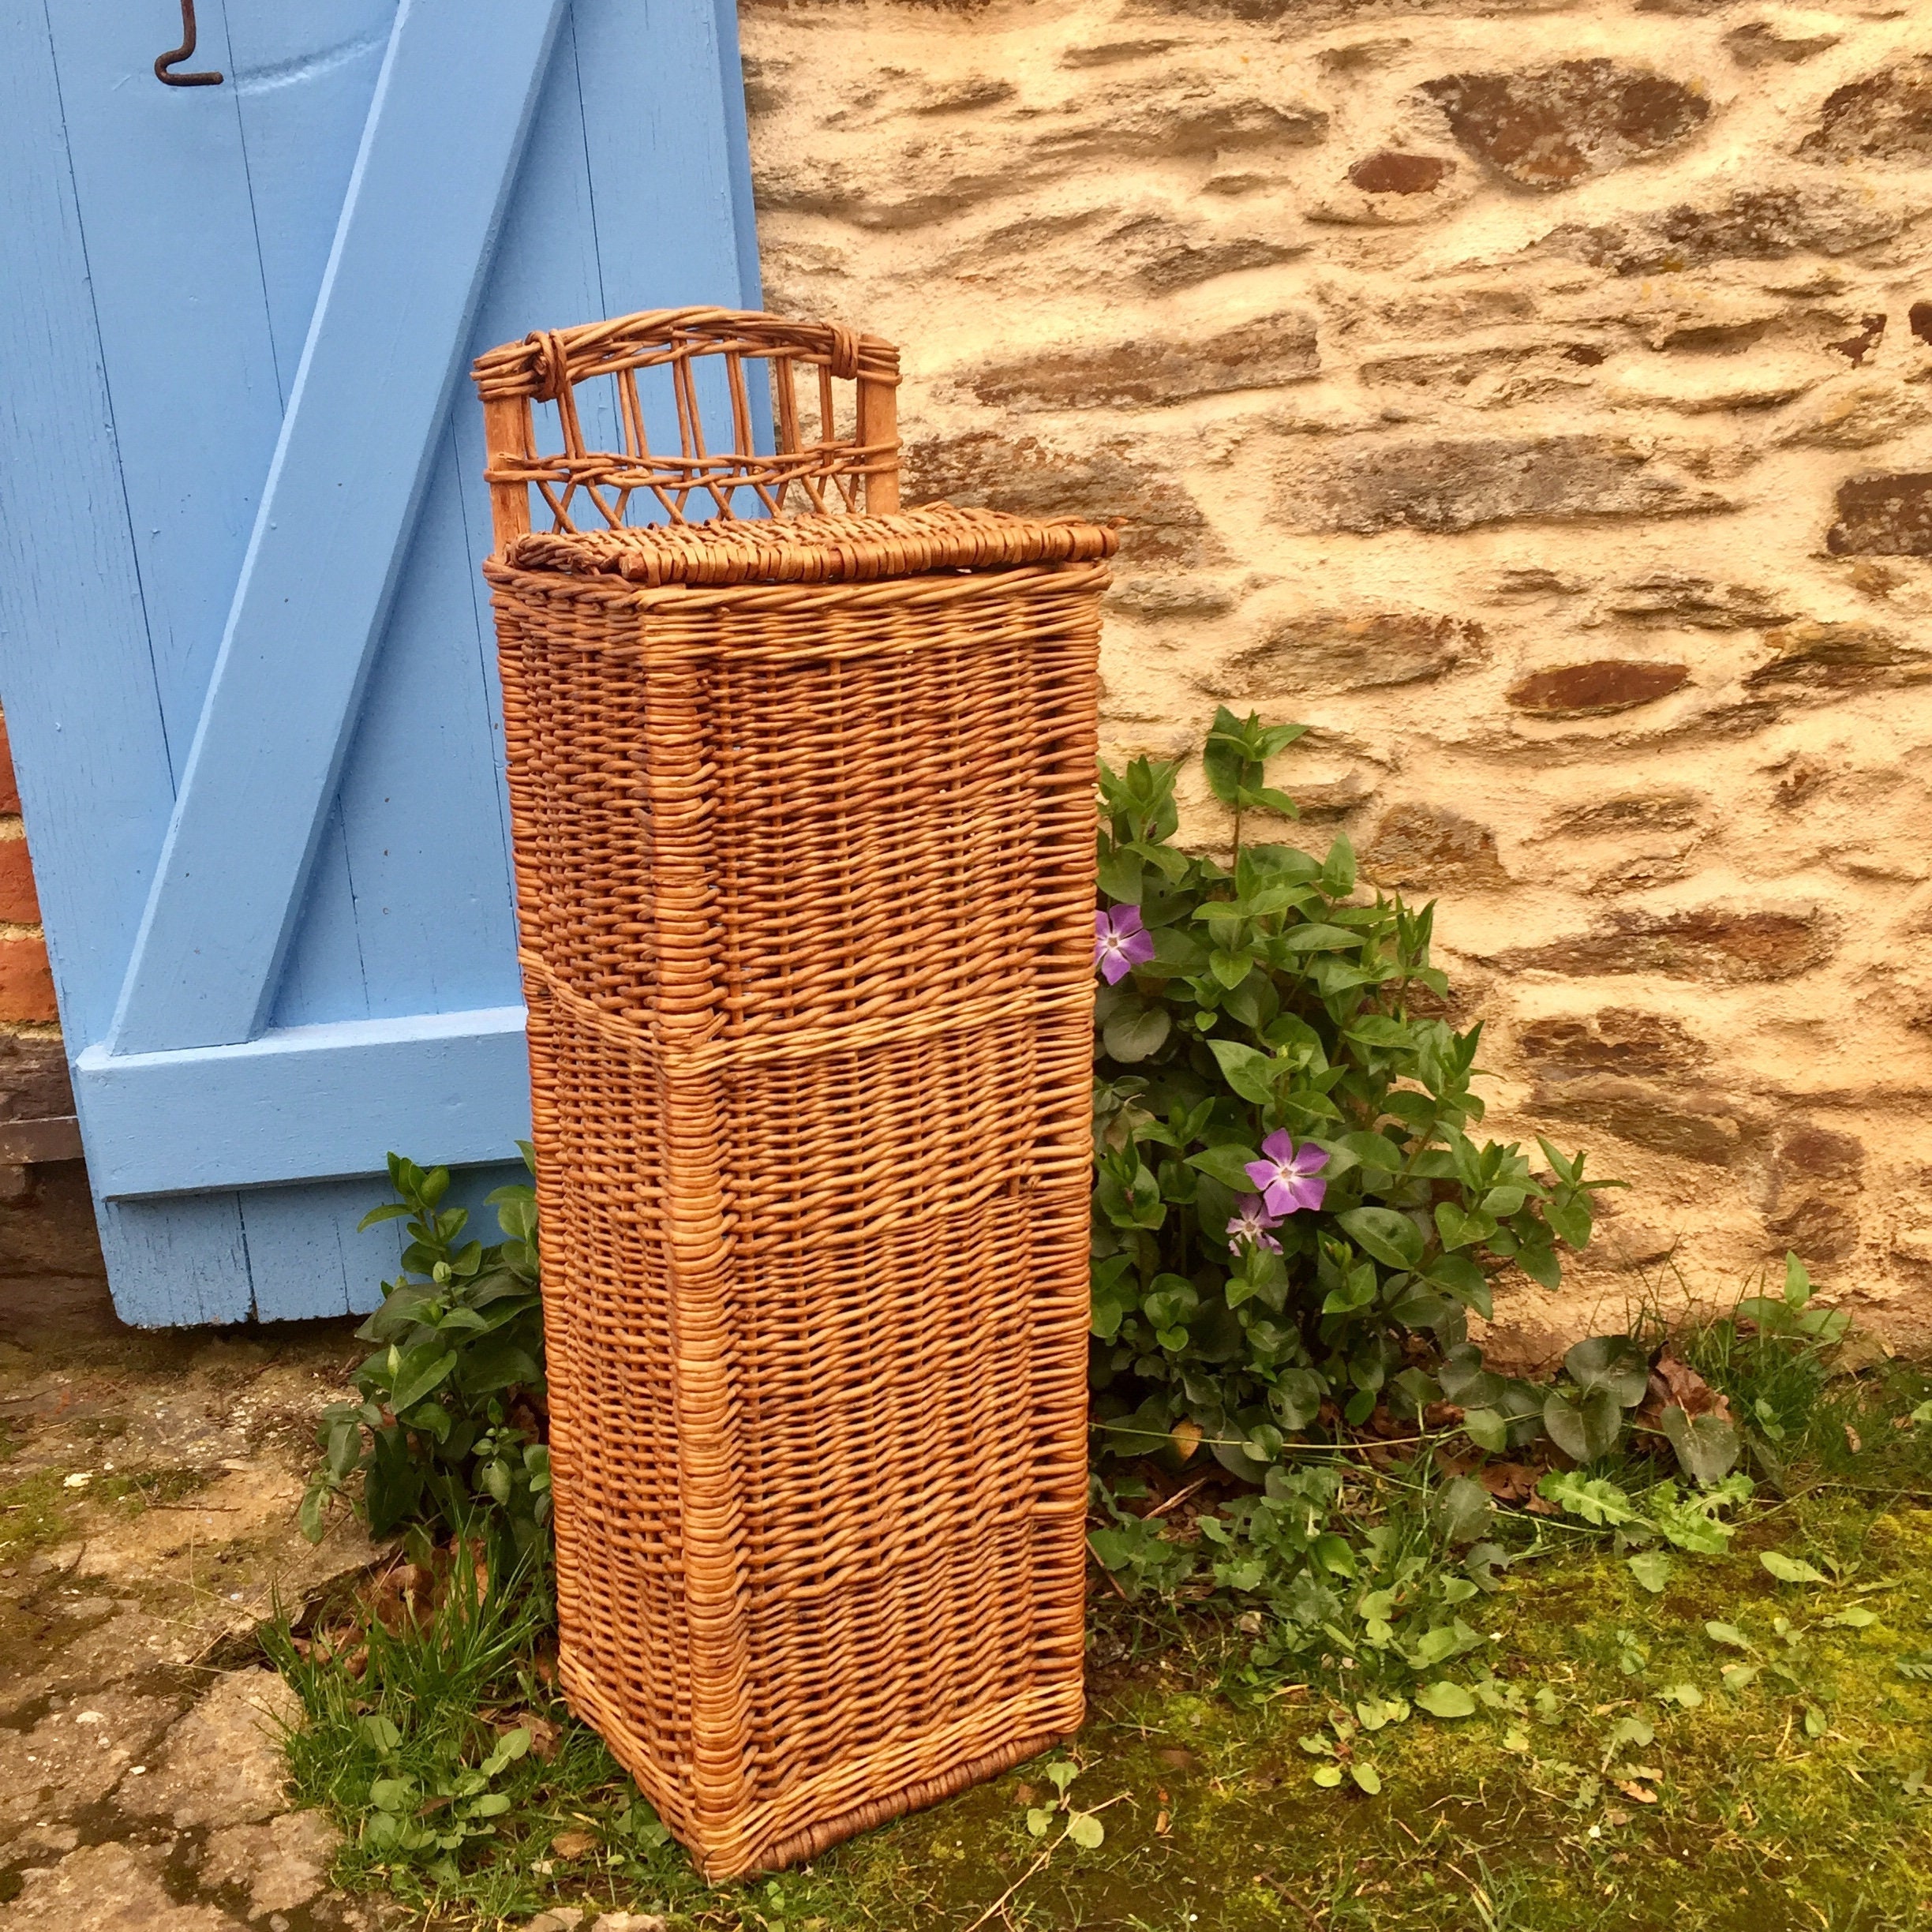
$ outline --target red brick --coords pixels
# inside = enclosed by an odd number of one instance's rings
[[[44,942],[37,937],[0,940],[0,1022],[47,1021],[58,1018],[52,977]]]
[[[39,924],[41,918],[27,842],[24,839],[0,839],[0,923]]]
[[[0,715],[0,814],[18,814],[22,808],[13,766],[4,717]]]

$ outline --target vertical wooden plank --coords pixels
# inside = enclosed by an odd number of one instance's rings
[[[596,219],[596,244],[606,314],[704,302],[755,309],[761,301],[734,8],[722,0],[577,0],[578,75]],[[727,442],[731,417],[722,363],[710,360],[694,365],[701,410],[716,447]],[[641,388],[648,430],[659,447],[676,440],[668,384],[647,379]],[[753,382],[751,392],[756,440],[770,447],[769,402],[763,382]]]
[[[0,0],[0,167],[6,183],[9,219],[0,227],[0,320],[15,377],[0,388],[0,680],[68,1039],[73,1049],[104,1031],[172,795],[167,752],[112,409],[97,338],[84,247],[67,158],[58,87],[43,0]]]
[[[370,1013],[376,1017],[517,1004],[520,999],[508,852],[498,805],[491,700],[469,581],[475,572],[454,436],[447,431],[384,643],[370,677],[339,792]]]
[[[380,1304],[382,1280],[395,1275],[401,1250],[399,1222],[389,1222],[358,1233],[357,1223],[387,1196],[387,1181],[373,1176],[366,1179],[246,1191],[238,1196],[245,1235],[256,1315],[262,1320],[292,1320],[367,1311]]]
[[[245,1041],[267,1023],[277,979],[433,457],[446,405],[564,0],[402,0],[316,309],[114,1023],[118,1046],[129,1052]]]
[[[153,17],[122,0],[62,0],[50,8],[66,133],[160,697],[176,781],[184,766],[283,414],[233,88],[166,88],[154,80]],[[231,58],[219,5],[201,8],[199,58],[225,71]]]
[[[99,1225],[115,1306],[123,1321],[140,1327],[235,1322],[246,1319],[253,1306],[247,1249],[237,1196],[230,1193],[171,1196],[156,1201],[97,1200]]]
[[[596,211],[597,252],[608,313],[706,302],[754,309],[760,301],[734,9],[723,0],[577,0],[578,68]]]
[[[227,76],[238,112],[249,200],[255,212],[262,283],[284,395],[292,381],[316,302],[399,0],[225,0],[230,58]]]
[[[167,743],[69,159],[49,24],[42,0],[0,0],[0,176],[7,184],[9,219],[0,228],[0,324],[13,367],[33,373],[0,391],[0,680],[70,1054],[105,1032],[171,796]],[[237,1318],[248,1309],[245,1253],[232,1195],[193,1204],[99,1211],[100,1232],[116,1303],[125,1319],[142,1324]]]

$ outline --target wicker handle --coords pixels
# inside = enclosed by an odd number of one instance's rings
[[[898,351],[893,343],[832,324],[793,322],[756,312],[690,309],[646,312],[563,330],[540,331],[479,357],[473,371],[485,410],[496,552],[532,528],[530,489],[536,488],[560,532],[575,532],[587,515],[592,528],[627,526],[635,504],[651,521],[696,522],[743,515],[734,500],[747,491],[756,502],[751,515],[896,511],[899,507]],[[604,377],[614,384],[623,449],[594,451],[586,446],[578,393],[582,384]],[[664,369],[676,410],[678,453],[651,450],[638,372]],[[707,357],[721,358],[730,429],[725,447],[710,448],[692,364]],[[766,362],[771,378],[774,450],[757,452],[747,363]],[[537,406],[554,409],[561,452],[537,455]],[[840,434],[836,383],[856,387],[850,433]],[[808,400],[816,409],[800,411],[798,376],[809,371]]]

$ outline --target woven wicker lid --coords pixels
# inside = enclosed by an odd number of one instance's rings
[[[644,587],[856,582],[955,570],[1102,560],[1113,556],[1119,541],[1114,530],[1073,518],[1032,519],[1005,513],[940,504],[902,514],[809,515],[771,519],[736,519],[582,532],[527,533],[511,540],[503,560],[511,569],[582,577],[617,577]]]

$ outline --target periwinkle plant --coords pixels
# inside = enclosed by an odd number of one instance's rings
[[[1103,1443],[1125,1455],[1201,1441],[1234,1473],[1259,1481],[1292,1438],[1327,1414],[1361,1425],[1383,1403],[1412,1417],[1445,1395],[1432,1368],[1466,1342],[1467,1312],[1490,1313],[1492,1279],[1513,1267],[1552,1290],[1560,1280],[1559,1245],[1581,1249],[1590,1237],[1593,1180],[1545,1140],[1540,1174],[1517,1146],[1471,1139],[1484,1106],[1470,1089],[1481,1028],[1458,1032],[1437,1015],[1448,986],[1428,960],[1434,909],[1358,893],[1355,855],[1342,837],[1323,856],[1243,837],[1253,812],[1294,815],[1293,802],[1264,784],[1264,763],[1305,728],[1238,720],[1220,710],[1203,754],[1210,789],[1234,814],[1231,867],[1175,847],[1177,766],[1136,759],[1121,773],[1102,767],[1095,1107],[1092,1372]],[[1527,1406],[1499,1428],[1540,1433]]]

